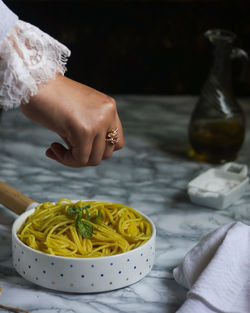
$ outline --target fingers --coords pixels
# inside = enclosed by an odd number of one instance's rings
[[[48,157],[54,160],[58,161],[58,160],[57,156],[56,156],[51,148],[47,149],[46,153],[45,153],[47,157]]]
[[[85,166],[94,166],[99,164],[103,160],[107,159],[111,157],[115,149],[117,150],[120,148],[116,148],[116,145],[111,144],[105,141],[105,136],[96,136],[91,147],[86,150],[86,145],[84,151],[79,148],[74,148],[66,149],[63,145],[59,143],[55,143],[51,144],[50,148],[46,152],[46,156],[64,165],[72,167],[77,168]]]
[[[115,149],[115,145],[105,141],[105,147],[103,155],[103,158],[101,159],[105,160],[111,157]]]
[[[64,165],[76,168],[87,166],[94,166],[99,164],[103,160],[105,160],[111,157],[114,151],[121,149],[124,145],[124,139],[121,124],[119,118],[117,122],[118,127],[109,128],[108,132],[117,128],[118,128],[118,142],[114,144],[106,141],[106,133],[104,136],[104,133],[96,135],[94,139],[91,137],[87,139],[86,137],[81,140],[81,142],[72,144],[68,139],[63,137],[64,142],[67,144],[68,149],[61,144],[56,142],[51,144],[50,148],[46,151],[46,156]]]
[[[92,148],[92,142],[87,140],[84,141],[84,146],[82,145],[78,145],[75,147],[68,142],[67,141],[67,146],[71,148],[67,149],[61,144],[56,142],[51,144],[50,148],[46,151],[46,156],[64,165],[75,168],[83,167],[88,165],[88,163]]]
[[[75,161],[73,158],[72,154],[70,151],[70,149],[66,149],[62,144],[55,142],[56,143],[52,143],[50,147],[46,152],[46,156],[58,162],[68,166],[74,167],[73,165]]]
[[[85,166],[94,166],[99,164],[103,160],[111,157],[115,147],[114,145],[106,143],[104,136],[97,136],[93,142],[93,144],[89,152],[85,151],[84,152],[77,148],[67,149],[60,143],[55,143],[51,144],[50,148],[46,152],[46,156],[62,164],[72,167],[77,168]]]
[[[92,148],[87,165],[94,166],[99,164],[103,159],[103,157],[106,145],[105,139],[105,135],[101,134],[96,136],[93,142]]]
[[[82,136],[76,135],[71,138],[71,141],[67,138],[62,136],[62,138],[67,146],[67,148],[61,144],[56,142],[51,144],[50,148],[46,151],[46,156],[64,165],[76,168],[87,166],[94,166],[99,164],[103,160],[107,159],[111,157],[114,151],[121,149],[124,145],[124,140],[121,122],[120,121],[117,114],[117,116],[114,127],[108,127],[108,130],[105,131],[101,130],[98,134],[90,133],[86,133]],[[118,129],[117,134],[118,142],[114,144],[110,143],[105,140],[108,132],[117,129]],[[74,139],[74,137],[76,142],[70,142]]]

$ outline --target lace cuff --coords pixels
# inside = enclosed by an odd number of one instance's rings
[[[45,85],[49,81],[55,78],[58,73],[64,75],[66,68],[67,59],[70,55],[70,50],[65,46],[53,38],[36,27],[28,23],[19,20],[11,31],[0,44],[0,106],[6,109],[18,107],[21,103],[25,103],[29,102],[31,96],[36,94],[40,86]]]

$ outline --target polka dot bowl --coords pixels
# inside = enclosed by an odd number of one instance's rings
[[[152,236],[145,244],[133,250],[123,253],[111,256],[92,258],[79,258],[63,257],[46,254],[35,250],[23,244],[17,236],[17,232],[28,216],[34,212],[34,208],[19,216],[13,225],[12,230],[12,245],[13,263],[15,268],[20,275],[26,279],[38,285],[48,288],[64,292],[85,293],[101,292],[113,290],[128,286],[137,282],[147,275],[151,270],[154,262],[156,230],[152,221],[146,216],[140,212],[150,223],[152,228]]]

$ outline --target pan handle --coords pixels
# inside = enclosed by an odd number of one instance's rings
[[[14,188],[5,183],[1,181],[0,182],[0,203],[12,211],[18,214],[24,213],[26,209],[31,203],[36,202],[23,194]]]

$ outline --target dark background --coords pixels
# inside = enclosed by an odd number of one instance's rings
[[[198,94],[209,70],[211,53],[211,47],[203,35],[206,30],[212,28],[222,28],[232,30],[238,35],[235,45],[244,49],[250,54],[250,1],[205,1],[193,1],[189,0],[175,1],[156,1],[152,0],[144,1],[104,1],[59,1],[42,1],[38,0],[28,1],[24,0],[4,1],[22,20],[32,23],[67,45],[73,53],[68,63],[67,76],[107,93],[126,94]],[[237,96],[250,96],[250,66],[249,65],[244,83],[235,83],[235,91]]]

